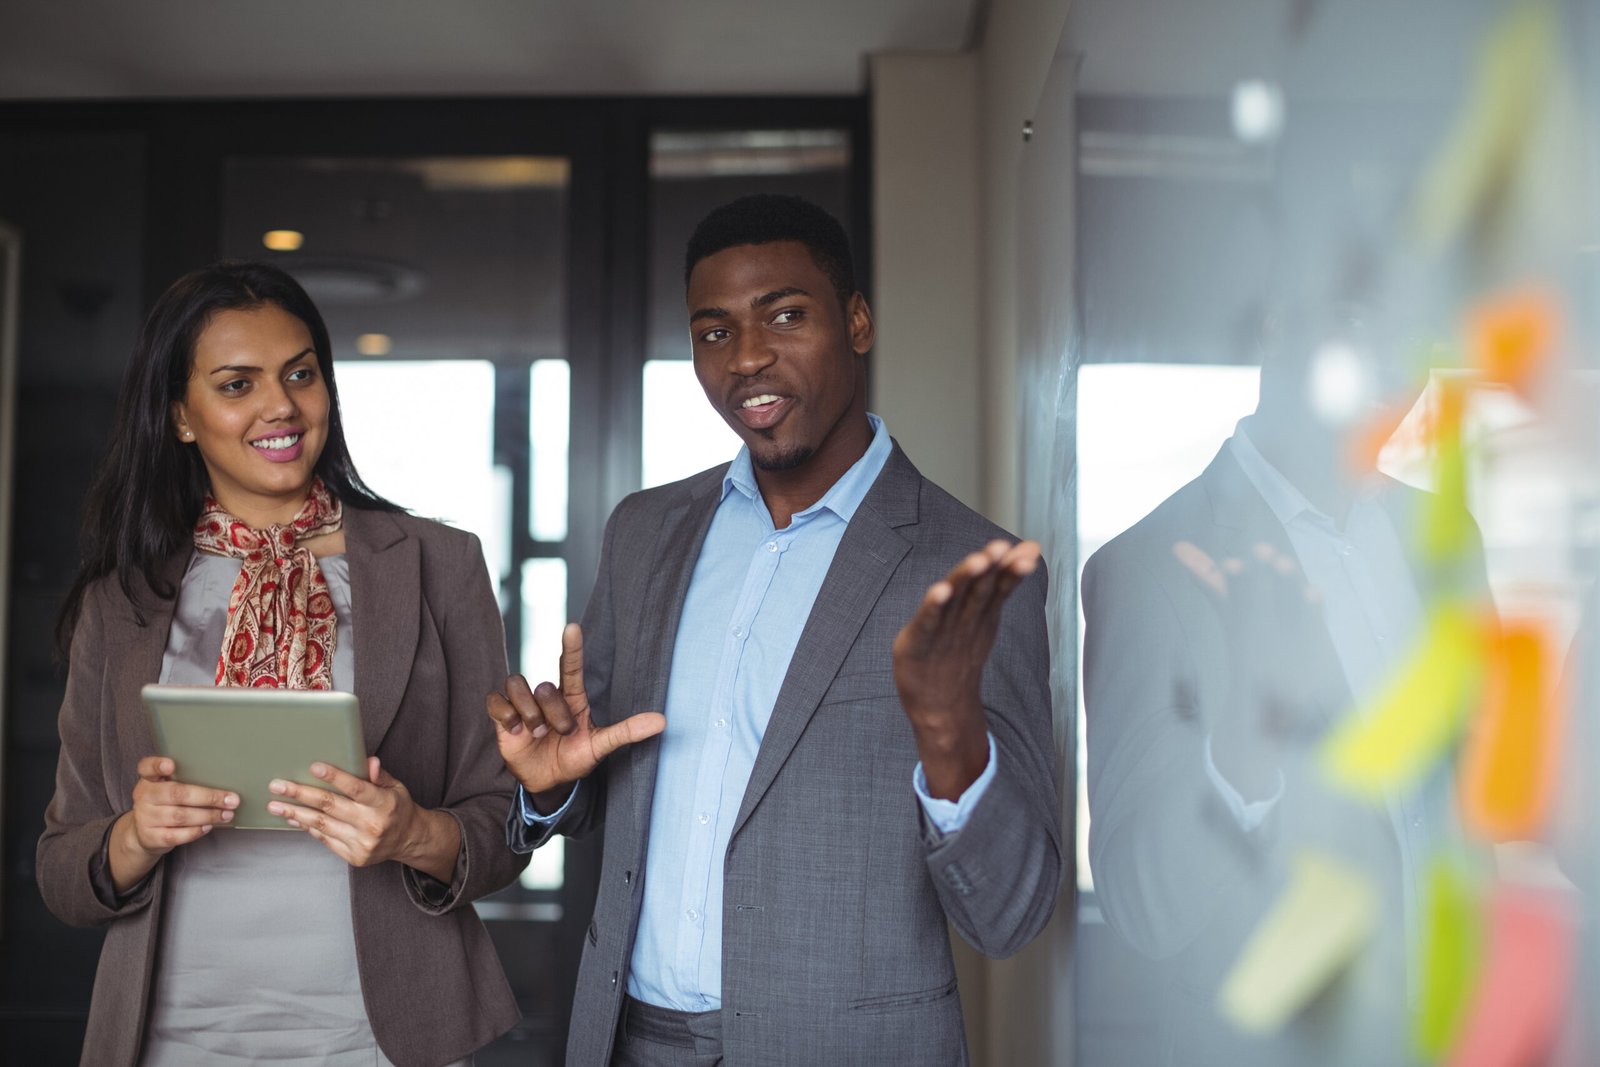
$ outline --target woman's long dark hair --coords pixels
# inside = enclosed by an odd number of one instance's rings
[[[329,397],[327,440],[314,471],[346,506],[369,510],[403,510],[373,492],[360,478],[349,455],[340,415],[330,339],[325,322],[304,289],[286,271],[260,262],[220,262],[182,276],[159,298],[144,324],[122,384],[110,442],[90,488],[84,511],[81,566],[57,624],[57,645],[65,658],[89,584],[113,572],[143,625],[135,575],[152,594],[170,600],[177,588],[162,576],[165,563],[192,544],[192,529],[210,487],[199,449],[179,443],[171,416],[171,404],[185,396],[199,337],[217,312],[274,306],[299,319],[308,328]]]

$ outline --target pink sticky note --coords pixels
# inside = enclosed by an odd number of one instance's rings
[[[1496,889],[1490,908],[1487,964],[1449,1062],[1450,1067],[1533,1067],[1549,1055],[1557,1040],[1570,995],[1574,963],[1575,911],[1569,896],[1555,891],[1503,886]]]

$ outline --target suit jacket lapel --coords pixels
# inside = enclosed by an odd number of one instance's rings
[[[355,689],[360,705],[365,746],[369,755],[376,752],[396,714],[407,685],[418,640],[421,590],[420,546],[416,539],[407,537],[401,525],[388,513],[347,508],[345,512],[345,538],[350,577],[355,651]]]
[[[766,729],[731,834],[737,835],[787,760],[899,564],[912,546],[895,528],[916,522],[921,476],[896,444],[882,471],[848,525],[804,627]]]
[[[136,580],[135,587],[140,593],[138,606],[146,625],[138,625],[133,606],[114,593],[119,609],[127,614],[118,629],[127,635],[120,640],[125,652],[107,656],[108,669],[115,673],[108,680],[117,718],[117,734],[124,751],[135,760],[158,752],[140,691],[146,685],[158,681],[177,603],[177,594],[192,554],[185,552],[174,556],[162,569],[161,578],[176,594],[169,600],[144,591],[142,581]],[[129,762],[126,773],[127,787],[130,791],[137,778],[134,762]]]
[[[607,709],[606,721],[613,721],[642,710],[665,710],[673,652],[688,589],[706,536],[720,501],[725,466],[709,471],[689,485],[686,494],[662,516],[648,562],[650,576],[641,605],[642,632],[653,638],[644,650],[638,673],[641,683],[636,692],[618,695],[624,700],[632,698],[632,703]],[[633,765],[633,773],[624,776],[631,788],[630,806],[636,817],[633,826],[646,826],[659,758],[658,738],[623,749],[622,755]]]

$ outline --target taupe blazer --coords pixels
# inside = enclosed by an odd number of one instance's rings
[[[953,1065],[967,1062],[947,924],[991,957],[1014,953],[1043,928],[1053,911],[1063,871],[1055,781],[1043,572],[1024,582],[1009,600],[983,682],[983,698],[997,750],[997,774],[962,830],[944,836],[925,821],[911,784],[918,753],[892,678],[891,643],[924,595],[962,556],[1004,532],[928,482],[897,447],[849,523],[805,625],[769,721],[725,854],[721,1015],[726,1064]],[[696,561],[719,500],[725,465],[677,483],[635,494],[619,504],[607,527],[598,582],[585,613],[586,679],[597,722],[664,706],[677,627]],[[568,1067],[603,1067],[610,1061],[639,915],[659,738],[621,749],[581,785],[565,818],[543,836],[528,830],[514,812],[508,826],[514,845],[535,848],[555,832],[577,835],[605,825],[603,870],[578,980],[567,1054]]]
[[[500,760],[482,699],[503,683],[506,667],[502,621],[476,537],[409,515],[345,509],[345,534],[354,623],[356,681],[366,745],[422,806],[447,810],[461,825],[463,848],[449,887],[395,862],[350,870],[352,913],[363,996],[372,1029],[385,1055],[400,1067],[436,1067],[465,1056],[513,1026],[520,1015],[492,945],[470,902],[511,882],[526,861],[506,850],[501,827],[513,783]],[[142,595],[143,626],[113,577],[90,587],[75,634],[60,721],[61,745],[56,787],[37,852],[37,880],[48,908],[69,924],[106,926],[81,1060],[92,1067],[132,1067],[141,1051],[162,912],[164,863],[132,898],[116,904],[105,865],[105,840],[115,819],[130,807],[137,760],[156,751],[138,691],[158,678],[176,601]],[[167,575],[176,584],[188,561],[174,558]]]

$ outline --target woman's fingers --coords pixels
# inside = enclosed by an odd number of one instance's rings
[[[141,759],[137,765],[136,772],[140,778],[149,781],[159,781],[170,777],[175,772],[175,764],[170,758],[159,756],[149,756]]]

